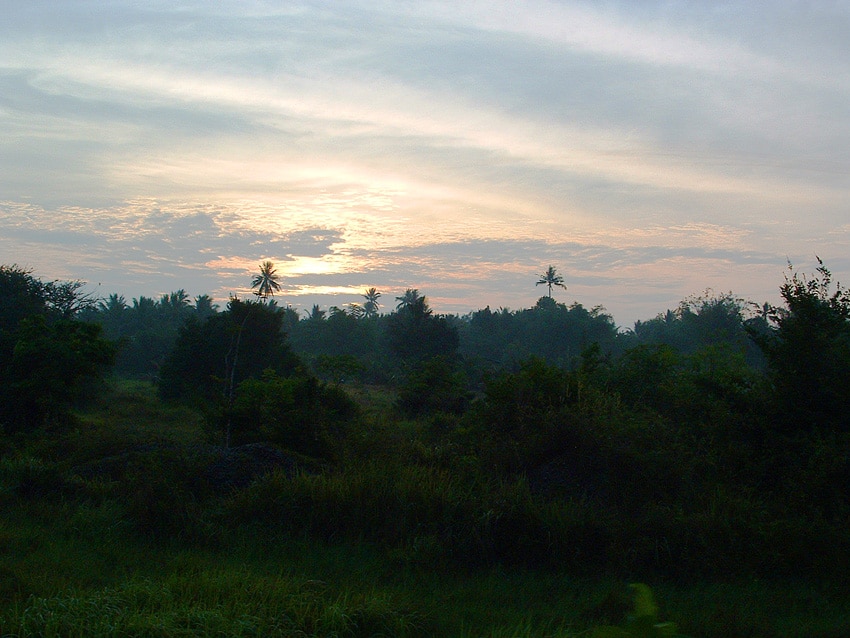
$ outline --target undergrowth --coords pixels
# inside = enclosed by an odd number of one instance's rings
[[[568,490],[551,497],[541,493],[525,473],[489,472],[474,455],[476,440],[456,417],[394,421],[387,401],[370,389],[368,401],[374,409],[350,442],[351,448],[338,464],[307,463],[293,457],[293,466],[267,473],[238,488],[215,484],[206,471],[221,452],[197,415],[159,401],[149,385],[114,382],[112,393],[91,410],[76,415],[76,425],[59,436],[9,445],[0,461],[0,636],[536,636],[589,637],[593,628],[612,627],[629,632],[629,598],[621,582],[649,582],[660,604],[657,618],[689,636],[776,636],[833,638],[850,634],[850,598],[837,576],[847,565],[847,539],[831,522],[781,515],[751,492],[720,487],[685,501],[620,502]]]

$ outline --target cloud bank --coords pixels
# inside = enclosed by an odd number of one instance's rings
[[[767,9],[746,3],[702,4],[543,2],[522,3],[358,2],[87,3],[16,3],[0,28],[0,262],[32,265],[47,278],[85,279],[100,292],[153,296],[178,288],[223,298],[244,293],[261,259],[273,259],[284,276],[282,302],[301,307],[349,303],[371,285],[391,295],[419,287],[442,312],[465,312],[486,306],[526,307],[536,301],[535,277],[551,263],[566,277],[565,301],[605,306],[622,326],[651,316],[708,287],[760,300],[775,300],[786,262],[810,268],[817,253],[843,282],[848,279],[848,170],[850,166],[850,10],[779,2]]]

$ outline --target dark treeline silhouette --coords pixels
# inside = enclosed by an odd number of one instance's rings
[[[180,329],[189,318],[205,320],[218,313],[219,308],[209,295],[199,295],[191,300],[185,290],[181,289],[161,296],[159,300],[141,295],[129,302],[121,295],[112,294],[96,303],[88,305],[77,314],[80,320],[100,324],[105,337],[116,342],[120,349],[115,364],[115,372],[122,375],[153,378],[158,374],[159,368],[173,348]]]
[[[764,352],[751,336],[753,330],[769,333],[774,327],[766,305],[760,307],[729,294],[710,294],[685,300],[677,307],[648,320],[637,321],[632,329],[621,330],[601,305],[589,309],[578,303],[562,304],[545,295],[532,308],[517,310],[487,308],[463,315],[436,315],[419,291],[409,289],[392,312],[379,314],[377,300],[380,294],[374,288],[367,291],[366,303],[323,309],[316,305],[303,317],[290,307],[280,307],[272,299],[269,304],[283,315],[282,328],[292,349],[312,365],[332,357],[355,357],[360,363],[360,377],[382,382],[395,375],[396,365],[439,355],[459,355],[470,365],[485,371],[516,365],[529,357],[539,357],[555,365],[570,368],[577,365],[584,350],[596,343],[605,356],[618,356],[639,345],[664,344],[687,356],[709,346],[725,347],[744,356],[748,364],[760,369],[765,364]],[[115,371],[122,375],[154,378],[174,346],[181,326],[190,319],[203,321],[222,312],[207,294],[190,299],[182,289],[155,299],[142,296],[129,302],[115,293],[95,304],[88,304],[77,314],[80,319],[102,325],[105,336],[120,345]]]
[[[32,271],[13,265],[2,265],[0,269],[0,433],[35,429],[66,424],[71,407],[92,394],[104,372],[114,361],[116,346],[104,337],[98,324],[79,321],[76,317],[93,307],[94,301],[82,292],[83,285],[79,282],[44,282],[33,276]]]
[[[600,573],[606,570],[652,570],[669,575],[769,573],[844,573],[850,565],[846,528],[850,514],[850,299],[822,263],[811,277],[790,270],[780,288],[782,307],[751,303],[730,293],[696,296],[627,330],[619,329],[604,308],[560,303],[548,294],[527,310],[483,309],[464,316],[436,314],[418,289],[406,289],[393,309],[380,313],[378,290],[366,290],[366,303],[299,313],[274,301],[276,273],[267,261],[255,281],[256,300],[232,299],[220,310],[204,295],[192,302],[184,291],[128,303],[114,295],[94,304],[76,284],[44,283],[15,265],[0,268],[0,428],[20,434],[71,421],[72,407],[94,389],[117,352],[116,373],[154,379],[162,400],[189,405],[204,415],[210,442],[223,447],[262,443],[323,465],[340,493],[322,492],[331,483],[274,483],[273,500],[252,505],[258,519],[284,521],[290,532],[429,547],[441,559],[481,564],[512,563]],[[553,267],[536,283],[562,287]],[[402,485],[399,478],[434,472],[430,479]],[[279,509],[297,500],[298,517]],[[341,496],[352,484],[363,490],[349,499]],[[290,489],[290,501],[275,494]]]

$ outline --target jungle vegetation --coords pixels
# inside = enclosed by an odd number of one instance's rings
[[[383,313],[378,290],[367,289],[363,302],[300,315],[274,298],[281,288],[269,261],[254,279],[254,299],[231,298],[222,309],[205,294],[192,299],[182,289],[155,299],[87,298],[81,282],[45,282],[17,265],[0,266],[0,624],[0,635],[338,635],[581,636],[598,627],[635,627],[625,582],[650,582],[664,609],[657,614],[691,636],[836,636],[850,634],[850,597],[843,586],[850,564],[850,297],[822,262],[810,276],[788,268],[778,307],[743,300],[731,293],[696,296],[629,329],[618,328],[604,308],[560,303],[550,293],[566,283],[551,265],[537,283],[549,292],[528,309],[482,309],[463,316],[436,314],[421,291],[408,289]]]

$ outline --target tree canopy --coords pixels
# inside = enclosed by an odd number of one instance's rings
[[[255,294],[260,298],[264,300],[274,296],[275,293],[280,291],[281,286],[279,282],[279,277],[272,261],[265,261],[260,264],[260,271],[252,280],[251,287],[255,290]]]
[[[89,306],[92,300],[82,292],[81,282],[43,282],[26,269],[3,265],[0,269],[0,429],[15,430],[30,430],[46,425],[58,425],[68,420],[71,406],[91,394],[91,390],[114,360],[116,349],[113,343],[103,338],[99,326],[74,319],[80,309]]]
[[[839,284],[833,285],[831,273],[819,258],[815,276],[809,277],[795,271],[791,265],[780,291],[786,307],[774,312],[777,329],[766,333],[753,331],[753,335],[764,351],[767,358],[775,393],[776,420],[788,428],[806,430],[823,428],[850,431],[850,292]]]
[[[549,265],[545,273],[542,274],[535,285],[546,285],[548,289],[548,297],[552,298],[552,290],[553,286],[562,288],[566,290],[563,277],[558,273],[554,266]]]

